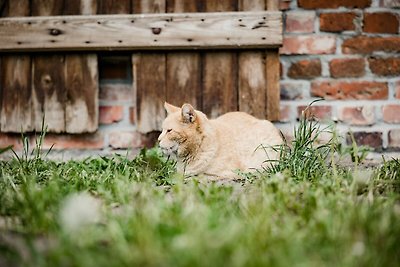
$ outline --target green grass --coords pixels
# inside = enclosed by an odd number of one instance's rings
[[[40,151],[41,137],[31,156],[27,146],[24,155],[13,160],[0,162],[0,266],[158,266],[400,266],[400,160],[387,160],[380,168],[364,170],[356,164],[351,168],[343,168],[332,154],[338,148],[334,140],[322,145],[315,144],[314,140],[321,132],[313,121],[302,121],[292,144],[281,148],[281,160],[273,167],[262,171],[256,175],[244,174],[243,181],[222,186],[217,183],[205,183],[198,179],[184,179],[175,173],[174,164],[161,157],[157,149],[144,150],[132,161],[123,156],[91,158],[81,161],[55,162],[43,160]]]

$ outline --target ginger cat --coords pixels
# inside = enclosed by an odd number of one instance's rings
[[[162,127],[162,132],[158,139],[160,148],[165,155],[176,157],[178,172],[188,175],[202,175],[212,179],[235,179],[239,177],[234,171],[252,171],[272,163],[266,161],[278,159],[279,153],[270,148],[283,144],[283,141],[279,130],[270,122],[266,120],[260,120],[250,115],[243,112],[233,112],[227,113],[215,119],[208,119],[205,114],[200,111],[196,110],[189,104],[185,104],[180,108],[172,105],[165,102],[164,106],[168,115],[164,121]]]

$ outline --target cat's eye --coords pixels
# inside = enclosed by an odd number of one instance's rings
[[[172,129],[168,129],[167,132],[168,133],[172,131]]]

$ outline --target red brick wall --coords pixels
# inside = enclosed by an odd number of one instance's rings
[[[315,98],[325,98],[310,110],[321,122],[335,121],[340,134],[345,137],[350,130],[359,144],[369,145],[379,151],[400,150],[400,37],[399,33],[400,9],[400,0],[303,0],[291,1],[281,0],[281,8],[284,12],[284,46],[280,49],[282,70],[281,81],[281,121],[278,125],[286,132],[292,132],[293,127],[305,106]]]
[[[341,136],[346,140],[347,132],[352,131],[359,144],[370,145],[379,151],[400,151],[400,37],[399,32],[400,0],[280,0],[280,7],[284,14],[284,46],[280,49],[282,70],[281,83],[281,121],[275,124],[290,136],[302,111],[312,100],[322,97],[326,101],[318,102],[307,115],[314,115],[322,122],[334,121]],[[132,85],[131,59],[129,54],[99,55],[100,101],[99,130],[96,134],[76,135],[49,135],[45,142],[45,148],[55,144],[55,149],[94,149],[112,152],[116,149],[135,148],[151,145],[158,133],[142,136],[136,130],[134,108],[134,95]],[[13,144],[16,149],[21,149],[22,145],[19,135],[0,134],[0,147]]]

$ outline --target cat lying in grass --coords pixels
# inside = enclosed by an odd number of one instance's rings
[[[161,150],[165,155],[176,157],[178,172],[188,175],[203,175],[212,179],[233,179],[238,178],[237,171],[247,172],[259,169],[271,163],[279,157],[279,153],[272,148],[282,145],[283,141],[280,132],[272,123],[266,120],[260,120],[243,112],[233,112],[227,113],[215,119],[208,119],[204,113],[195,109],[189,104],[185,104],[180,108],[165,102],[164,106],[168,115],[162,124],[162,132],[158,139]]]

